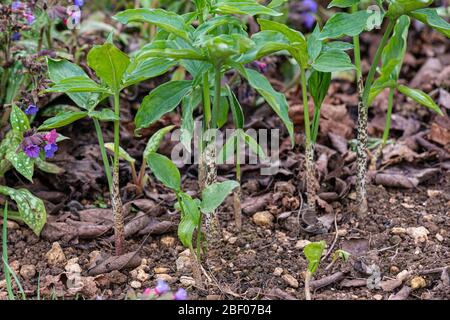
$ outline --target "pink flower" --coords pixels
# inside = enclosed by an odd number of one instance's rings
[[[58,135],[55,129],[53,129],[44,136],[44,140],[48,142],[50,144],[55,144],[57,139]]]

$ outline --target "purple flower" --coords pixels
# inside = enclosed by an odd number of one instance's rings
[[[174,300],[187,300],[187,293],[185,289],[181,288],[174,294]]]
[[[36,158],[38,157],[40,152],[40,148],[39,146],[34,144],[31,144],[24,147],[23,150],[28,157],[32,158]]]
[[[26,115],[35,115],[38,111],[39,110],[37,106],[32,104],[31,104],[24,110],[26,111],[24,111]]]
[[[14,32],[11,37],[11,40],[14,41],[19,41],[21,38],[21,34],[18,32]]]
[[[17,11],[25,8],[25,5],[20,1],[14,1],[11,5],[11,7],[13,11]]]
[[[157,295],[161,295],[167,293],[170,289],[169,285],[164,281],[158,278],[157,285],[154,290]]]
[[[46,144],[44,147],[45,154],[47,158],[52,158],[57,150],[58,150],[58,146],[57,145],[53,143],[54,144]]]
[[[267,67],[268,69],[267,63],[262,62],[258,61],[254,61],[254,66],[258,69],[260,73],[266,73],[267,71]]]
[[[84,4],[84,0],[75,0],[73,1],[75,6],[82,7]]]
[[[302,13],[301,16],[303,24],[309,29],[312,29],[316,20],[315,16],[313,14],[309,13]]]
[[[313,0],[305,0],[303,1],[303,5],[305,9],[305,10],[316,13],[318,9],[318,7],[317,3]]]
[[[24,13],[24,15],[27,20],[28,24],[33,24],[33,23],[35,20],[35,15],[34,17],[33,13],[29,12],[28,13]]]

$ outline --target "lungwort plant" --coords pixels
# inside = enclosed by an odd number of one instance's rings
[[[142,22],[159,27],[158,31],[152,41],[133,54],[135,63],[150,66],[157,65],[168,69],[174,66],[184,69],[189,75],[189,80],[172,80],[154,89],[143,101],[135,118],[136,130],[138,131],[149,126],[158,120],[165,114],[172,111],[181,103],[182,109],[181,141],[189,152],[194,128],[193,111],[200,106],[203,117],[201,151],[199,167],[199,183],[202,189],[216,181],[216,130],[225,123],[230,109],[237,129],[242,129],[244,121],[242,108],[231,89],[232,83],[224,83],[224,73],[232,72],[246,80],[263,97],[283,121],[292,137],[293,133],[293,126],[288,116],[288,105],[284,96],[274,90],[267,79],[256,71],[245,67],[257,57],[251,53],[255,48],[255,43],[248,35],[245,24],[233,15],[253,16],[258,15],[280,16],[273,8],[285,1],[273,1],[266,7],[253,0],[238,1],[234,0],[207,1],[194,1],[196,10],[183,15],[161,9],[152,9],[144,8],[127,10],[117,14],[114,18],[124,24]],[[212,213],[205,218],[207,235],[211,240],[218,239],[219,229],[216,213]],[[249,144],[254,144],[248,139],[243,140]],[[236,215],[240,214],[240,210],[236,209]]]
[[[347,1],[341,0],[333,0],[328,7],[351,8],[351,13],[340,12],[333,15],[327,22],[319,36],[320,39],[335,39],[345,36],[354,37],[354,53],[357,72],[358,90],[360,97],[358,108],[357,174],[357,196],[359,212],[364,215],[367,211],[366,189],[365,185],[367,165],[367,143],[368,139],[367,128],[368,109],[375,97],[385,89],[390,90],[386,128],[384,133],[383,142],[388,138],[393,101],[395,91],[402,93],[418,103],[440,114],[440,109],[428,95],[420,90],[407,87],[398,83],[397,79],[403,62],[404,53],[406,49],[406,39],[411,17],[437,30],[446,36],[450,38],[450,24],[440,17],[436,9],[428,7],[434,2],[430,0],[403,0],[377,1],[378,10],[359,10],[359,6],[362,1],[356,0]],[[362,77],[360,56],[359,35],[366,30],[370,30],[377,24],[381,25],[386,20],[383,35],[373,59],[369,72],[364,83]],[[377,69],[381,61],[382,65],[377,78]],[[374,24],[374,19],[379,21]]]

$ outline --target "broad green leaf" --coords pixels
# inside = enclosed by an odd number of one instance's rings
[[[320,29],[318,25],[317,24],[314,30],[309,36],[307,40],[307,48],[309,60],[313,62],[319,55],[322,50],[323,45],[322,41],[318,39],[320,34]]]
[[[344,51],[351,50],[354,48],[353,44],[347,42],[339,41],[334,41],[326,43],[323,46],[323,51],[335,50],[339,50]]]
[[[227,123],[228,119],[228,115],[230,107],[229,104],[228,98],[226,96],[222,96],[220,97],[220,101],[217,119],[217,128],[221,129],[220,128]]]
[[[372,13],[368,11],[361,10],[354,13],[338,13],[332,16],[326,23],[319,37],[320,40],[329,39],[339,38],[346,35],[349,36],[357,36],[365,30],[367,26],[367,22]]]
[[[331,51],[326,51],[319,55],[319,56],[312,65],[315,70],[323,72],[334,72],[355,69],[355,66],[351,63],[351,59],[345,52],[338,50],[329,50]]]
[[[101,86],[94,81],[88,78],[84,77],[72,77],[70,78],[63,79],[56,83],[51,87],[45,90],[44,92],[73,93],[83,92],[96,93],[110,93],[109,89]]]
[[[281,16],[282,14],[268,7],[263,6],[254,0],[220,0],[216,2],[215,7],[218,12],[222,14],[240,14],[253,16],[256,15],[260,15]]]
[[[155,153],[150,153],[146,159],[148,165],[152,172],[158,180],[162,182],[165,186],[175,191],[180,191],[181,187],[181,179],[179,170],[176,166],[170,159],[163,155]]]
[[[58,115],[59,113],[66,112],[77,112],[81,111],[80,109],[74,106],[70,105],[62,104],[57,104],[59,105],[54,105],[47,107],[40,112],[40,115],[44,117],[52,117]]]
[[[105,109],[100,110],[102,111],[93,110],[88,113],[88,116],[91,118],[97,119],[100,121],[108,121],[112,122],[113,121],[118,120],[118,119],[113,110],[105,108]]]
[[[157,48],[155,49],[151,49],[141,52],[138,58],[142,60],[150,58],[166,58],[180,60],[182,59],[204,61],[208,58],[197,51],[189,49],[185,49],[165,48],[161,49]]]
[[[432,110],[442,116],[443,114],[438,105],[434,102],[432,98],[424,92],[420,90],[416,89],[413,89],[403,85],[399,85],[397,88],[401,93],[407,96],[415,101],[420,104]]]
[[[74,122],[87,116],[89,112],[64,112],[66,113],[61,113],[54,117],[48,119],[43,122],[43,124],[37,129],[40,131],[58,128],[63,127]]]
[[[427,7],[433,3],[433,0],[391,0],[387,11],[387,15],[391,18],[395,19],[399,17],[412,11]]]
[[[285,95],[282,94],[274,90],[269,81],[261,74],[254,70],[249,69],[245,69],[245,73],[240,74],[249,81],[249,83],[267,102],[271,106],[274,111],[280,118],[283,122],[286,127],[291,138],[292,146],[294,141],[293,134],[293,124],[289,117],[288,110],[289,107],[286,99]]]
[[[19,149],[18,151],[18,146],[14,145],[7,153],[6,158],[13,166],[19,173],[31,182],[33,182],[32,178],[34,171],[34,159],[32,159],[25,154],[23,150]]]
[[[136,160],[128,154],[128,152],[121,147],[119,145],[119,158],[130,163],[135,163]],[[110,150],[113,154],[114,152],[114,143],[105,143],[104,145],[106,149]]]
[[[0,186],[0,193],[10,197],[16,202],[20,217],[20,219],[30,227],[38,237],[42,229],[46,222],[46,218],[47,216],[45,207],[43,201],[32,194],[28,190],[24,189],[15,189],[4,186]]]
[[[12,109],[10,115],[10,120],[11,128],[15,131],[21,133],[22,133],[30,129],[30,126],[29,121],[27,116],[18,106],[14,105],[13,104]]]
[[[180,240],[185,247],[191,248],[192,246],[193,233],[198,226],[200,222],[201,214],[198,207],[197,203],[188,195],[180,191],[181,204],[183,213],[180,222],[178,226],[178,236]]]
[[[312,273],[311,274],[315,273],[319,265],[322,254],[325,248],[326,243],[323,241],[319,241],[321,242],[313,242],[305,246],[304,250],[303,250],[306,258],[308,262],[308,271]]]
[[[425,24],[426,24],[440,32],[446,36],[446,37],[450,38],[450,24],[440,16],[435,8],[425,8],[410,12],[409,15]]]
[[[276,8],[282,5],[287,2],[289,1],[287,0],[272,0],[267,6],[267,7],[272,8]]]
[[[62,168],[53,163],[47,162],[43,160],[40,158],[36,158],[35,160],[35,164],[38,169],[44,172],[54,174],[61,174],[65,172],[66,171]]]
[[[83,77],[88,78],[87,74],[84,71],[81,67],[66,60],[56,60],[48,58],[47,60],[48,66],[49,77],[52,82],[57,83],[62,80],[69,78],[78,77]],[[99,96],[98,93],[83,93],[65,92],[75,103],[79,107],[85,109],[89,109],[97,104],[99,100]],[[46,108],[43,113],[44,115],[48,108]]]
[[[200,208],[203,213],[211,213],[215,211],[223,202],[226,198],[233,190],[239,186],[239,183],[235,181],[223,181],[225,182],[215,183],[210,185],[204,188],[202,192],[202,200]]]
[[[267,30],[276,31],[282,34],[292,43],[302,43],[306,44],[306,39],[304,35],[300,32],[296,30],[290,28],[284,24],[280,23],[270,20],[259,18],[257,21],[260,26],[262,31]]]
[[[152,9],[142,8],[140,9],[131,9],[123,11],[114,16],[113,18],[124,24],[127,24],[131,22],[144,22],[155,25],[168,32],[176,35],[189,41],[189,30],[186,25],[183,17],[173,12],[171,12],[161,9]]]
[[[361,2],[361,0],[334,0],[329,3],[328,8],[336,7],[343,8],[347,8],[352,6]]]
[[[147,144],[143,154],[143,158],[146,159],[152,153],[156,153],[158,150],[163,139],[165,135],[171,131],[176,126],[172,125],[171,125],[158,130],[157,132],[152,135]]]
[[[219,15],[207,20],[203,23],[194,31],[193,36],[194,39],[198,39],[198,38],[207,34],[215,30],[220,27],[225,26],[242,26],[242,21],[236,17],[230,16],[225,16]]]
[[[89,52],[87,56],[87,60],[89,67],[95,71],[98,77],[106,83],[109,87],[115,91],[119,90],[121,86],[123,77],[130,63],[130,57],[110,43],[106,43],[102,45],[93,47]]]
[[[163,74],[170,70],[173,66],[177,65],[177,62],[171,59],[161,58],[155,58],[151,59],[150,58],[146,59],[136,59],[131,62],[123,78],[123,86],[126,87],[142,82],[148,79],[154,78]]]
[[[183,97],[189,94],[192,90],[192,81],[170,81],[152,90],[152,92],[146,97],[144,99],[137,113],[135,118],[136,130],[148,127],[150,125],[161,118],[165,114],[170,112],[179,105]]]

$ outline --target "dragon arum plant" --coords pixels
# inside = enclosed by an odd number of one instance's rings
[[[388,22],[372,62],[367,77],[363,85],[361,68],[359,39],[359,35],[365,30],[370,30],[373,26],[373,12],[365,10],[357,10],[361,1],[357,0],[346,1],[342,0],[333,0],[328,7],[352,8],[352,13],[336,13],[326,23],[319,37],[321,39],[335,39],[344,36],[351,36],[354,40],[355,63],[357,70],[358,91],[360,96],[358,107],[357,171],[356,187],[357,191],[358,211],[360,215],[366,215],[368,208],[366,190],[367,152],[368,134],[367,135],[368,109],[375,97],[385,89],[390,89],[387,120],[383,140],[386,141],[389,133],[391,113],[395,89],[418,103],[440,114],[440,109],[427,94],[419,90],[400,85],[397,81],[403,61],[404,53],[406,49],[406,36],[410,23],[410,18],[415,19],[437,30],[446,36],[450,38],[450,24],[440,17],[435,8],[427,8],[434,2],[430,0],[401,0],[377,1],[380,11],[379,21],[381,25],[383,19]],[[380,60],[382,65],[379,77],[375,80]]]
[[[126,54],[113,45],[111,35],[105,44],[92,48],[87,55],[88,66],[93,69],[102,83],[98,83],[87,75],[81,67],[64,60],[48,60],[50,78],[55,84],[45,92],[58,92],[67,93],[81,110],[62,110],[55,116],[45,121],[40,128],[47,129],[63,127],[80,119],[88,117],[93,120],[97,135],[109,188],[114,218],[115,243],[116,255],[123,254],[124,236],[124,225],[119,183],[119,160],[121,156],[120,141],[120,93],[125,88],[161,74],[167,70],[167,64],[163,65],[140,63],[130,59]],[[112,121],[114,125],[114,135],[113,150],[114,156],[112,167],[108,158],[101,128],[100,121]],[[106,98],[111,98],[113,110],[106,108],[99,111],[95,108]],[[145,179],[143,174],[134,181],[140,188]]]
[[[314,162],[314,148],[318,135],[321,106],[329,88],[332,72],[354,69],[354,67],[345,51],[351,49],[351,45],[341,42],[329,42],[319,39],[321,32],[318,25],[307,39],[303,34],[280,23],[264,19],[257,19],[262,31],[253,35],[252,39],[256,44],[254,53],[256,59],[277,52],[288,52],[296,61],[300,68],[300,84],[302,88],[302,96],[304,113],[305,149],[306,182],[308,210],[314,218],[316,210],[316,202],[318,187]],[[308,99],[308,91],[313,99],[314,105],[314,113],[312,123],[310,119]]]
[[[158,120],[165,114],[172,111],[181,103],[182,109],[181,140],[187,151],[191,151],[191,144],[194,127],[193,112],[201,104],[203,117],[201,151],[199,165],[199,185],[202,190],[216,181],[216,130],[225,123],[230,108],[237,128],[241,128],[244,122],[242,108],[228,84],[223,88],[224,73],[231,71],[245,79],[259,92],[283,121],[292,137],[293,133],[293,126],[288,116],[288,106],[285,97],[274,90],[266,78],[254,70],[248,69],[244,66],[251,61],[249,54],[256,44],[249,37],[241,20],[232,15],[240,15],[254,16],[262,14],[276,16],[281,15],[272,9],[285,1],[274,1],[266,7],[253,0],[238,1],[234,0],[207,1],[195,0],[196,10],[182,16],[162,9],[152,9],[144,8],[127,10],[119,13],[114,18],[122,23],[142,22],[157,26],[159,30],[151,42],[145,45],[133,55],[137,64],[155,64],[181,67],[189,73],[191,80],[172,80],[154,89],[143,101],[135,117],[136,130],[138,131],[149,126]],[[206,217],[205,223],[208,242],[217,240],[220,233],[217,215],[213,213]],[[236,201],[236,215],[240,215],[239,205],[240,201]],[[236,217],[238,228],[240,219]]]

